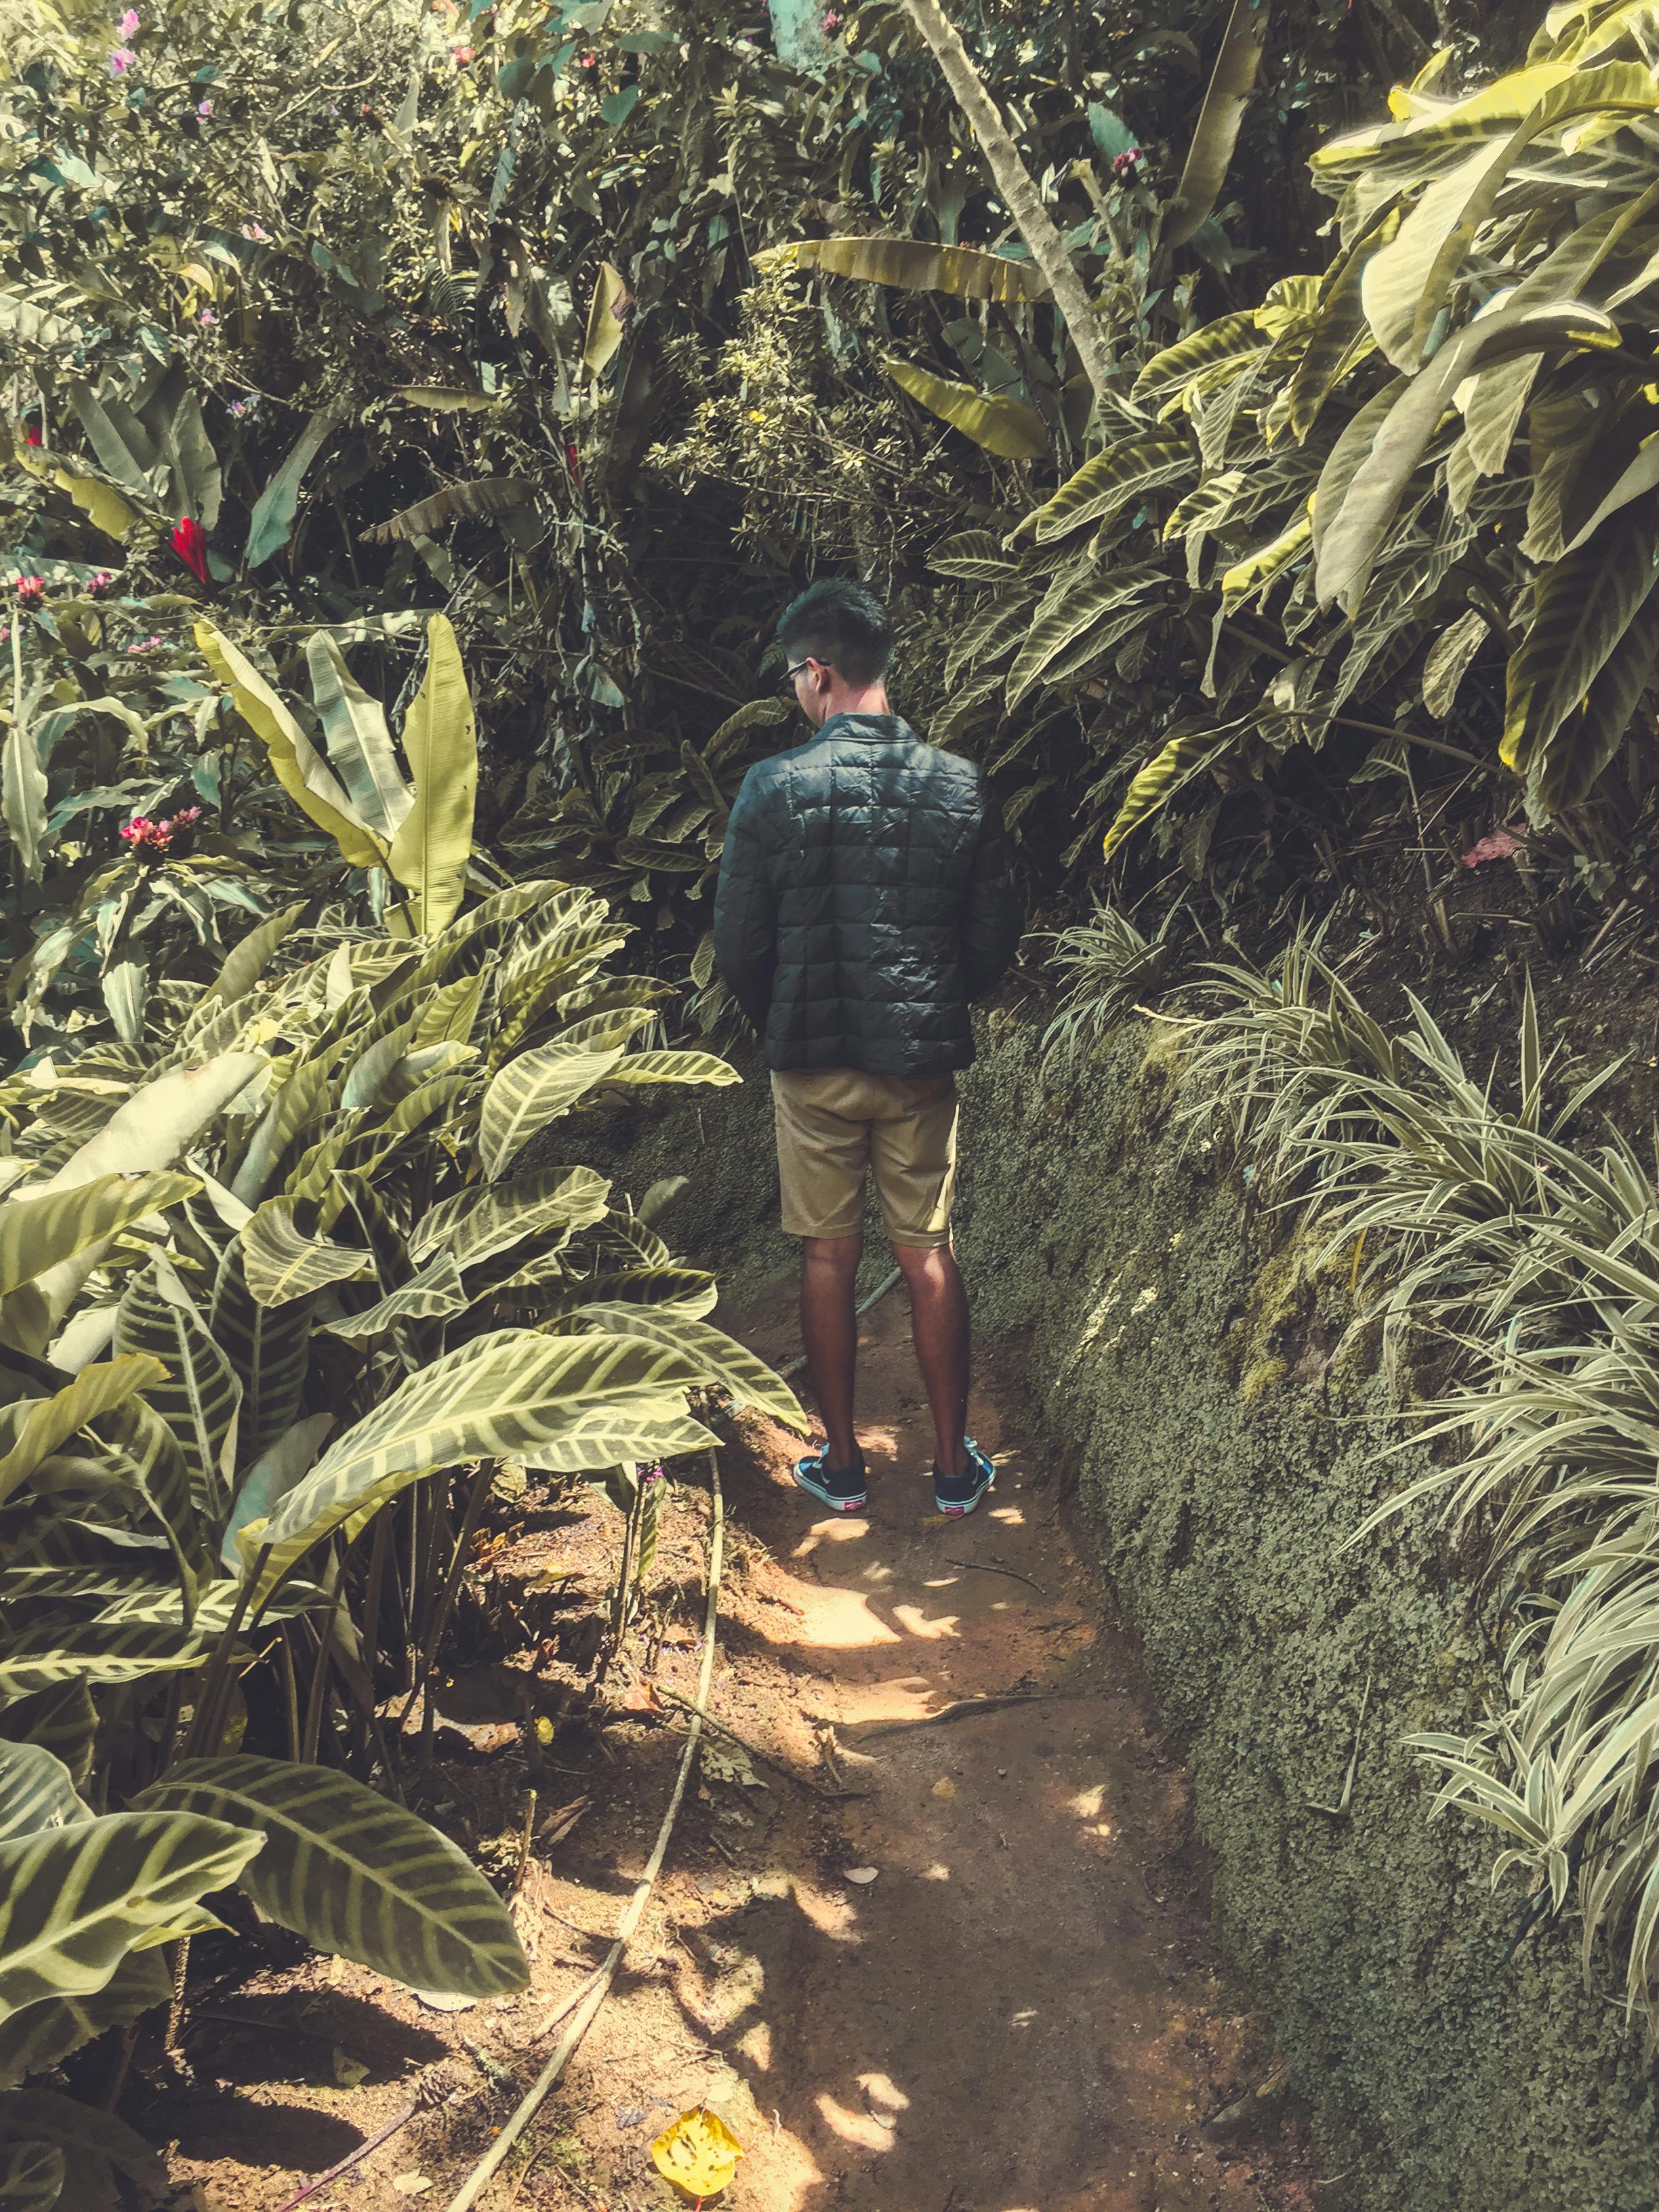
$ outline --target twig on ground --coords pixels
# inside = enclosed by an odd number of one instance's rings
[[[750,1757],[761,1762],[814,1794],[829,1798],[861,1796],[869,1794],[823,1784],[802,1773],[785,1761],[767,1752],[706,1710],[701,1704],[659,1684],[653,1685],[656,1695],[696,1716],[706,1725],[739,1746]]]
[[[295,2208],[350,2171],[416,2117],[421,2106],[412,2103],[373,2136],[363,2142],[335,2166],[305,2185],[277,2208],[277,2212],[293,2212]]]
[[[545,2067],[451,2201],[447,2212],[471,2212],[492,2178],[550,2094],[608,1995],[629,1944],[636,1932],[659,1875],[696,1759],[703,1725],[700,1716],[694,1713],[674,1787],[650,1857],[620,1921],[617,1934],[601,1966],[574,1998],[574,2017]],[[698,1689],[699,1704],[706,1705],[712,1686],[724,1545],[724,1513],[717,1454],[710,1450],[712,1508],[706,1615]]]
[[[958,1568],[997,1573],[1024,1583],[1041,1595],[1047,1596],[1047,1592],[1031,1578],[1018,1571],[987,1562],[962,1560],[940,1554],[944,1563]]]
[[[1009,1692],[956,1701],[933,1714],[884,1724],[869,1730],[853,1748],[860,1748],[863,1743],[884,1736],[933,1726],[1018,1705],[1058,1700],[1071,1701],[1086,1699],[1098,1694],[1091,1690],[1058,1690],[1043,1692]]]

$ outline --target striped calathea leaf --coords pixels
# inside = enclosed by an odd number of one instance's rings
[[[88,1820],[0,1843],[0,2021],[38,2001],[88,1994],[102,1989],[128,1952],[142,1951],[215,1923],[198,1900],[234,1881],[264,1843],[260,1834],[220,1820],[170,1812],[133,1812]]]
[[[264,1838],[264,1849],[240,1870],[240,1885],[268,1917],[306,1936],[313,1945],[419,1989],[483,1997],[520,1989],[528,1980],[528,1965],[507,1907],[458,1846],[419,1817],[337,1771],[247,1756],[185,1760],[136,1801],[142,1807],[236,1826]]]

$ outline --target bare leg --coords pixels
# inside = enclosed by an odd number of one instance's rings
[[[893,1245],[894,1256],[904,1275],[911,1300],[914,1344],[935,1429],[937,1466],[943,1474],[960,1476],[967,1468],[964,1439],[969,1377],[969,1318],[965,1287],[954,1253],[948,1245],[924,1247]]]
[[[828,1439],[830,1468],[850,1469],[862,1463],[854,1425],[856,1328],[854,1285],[862,1246],[862,1235],[842,1238],[806,1238],[804,1242],[800,1308],[801,1328],[808,1369]]]

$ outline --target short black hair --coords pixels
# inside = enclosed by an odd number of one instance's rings
[[[784,611],[778,623],[778,635],[787,656],[793,660],[805,654],[825,663],[851,684],[872,684],[885,674],[891,655],[894,637],[891,622],[881,600],[862,582],[823,578],[808,586]]]

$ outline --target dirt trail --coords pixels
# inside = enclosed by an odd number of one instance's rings
[[[945,1523],[933,1513],[928,1434],[899,1291],[863,1323],[860,1388],[872,1487],[867,1516],[827,1519],[787,1479],[798,1443],[767,1423],[746,1420],[723,1460],[732,1562],[725,1591],[713,1710],[818,1789],[715,1753],[680,1824],[664,1880],[614,1996],[532,2137],[532,2162],[510,2165],[484,2203],[643,2212],[672,2198],[647,2160],[648,2142],[682,2106],[708,2102],[748,2148],[726,2203],[742,2212],[1308,2212],[1318,2203],[1304,2157],[1259,2086],[1273,2073],[1272,2045],[1219,1998],[1188,1836],[1184,1777],[1158,1741],[1132,1660],[1066,1534],[1066,1482],[1024,1445],[1015,1346],[982,1358],[971,1418],[999,1467],[997,1488],[975,1516]],[[541,1793],[587,1802],[569,1837],[538,1851],[520,1908],[537,1976],[529,1994],[451,2017],[336,1960],[275,1966],[235,1994],[228,2017],[278,2031],[198,2035],[195,2093],[161,2098],[146,2121],[222,2212],[272,2212],[301,2185],[416,2102],[417,2116],[343,2179],[307,2200],[308,2212],[442,2204],[546,2056],[537,2025],[601,1950],[654,1834],[682,1739],[656,1688],[691,1688],[707,1502],[688,1488],[664,1517],[659,1609],[633,1668],[611,1682],[614,1718],[596,1736],[561,1738]],[[498,1664],[452,1685],[425,1805],[488,1863],[506,1855],[526,1798]],[[592,1594],[600,1595],[616,1527],[565,1504],[524,1534],[515,1571],[533,1585],[538,1545],[562,1561],[591,1541]],[[722,1319],[755,1348],[780,1361],[794,1348],[793,1296],[782,1287],[758,1309]],[[938,1720],[957,1701],[1012,1696],[1020,1701]],[[341,2051],[368,2078],[339,2087]]]

